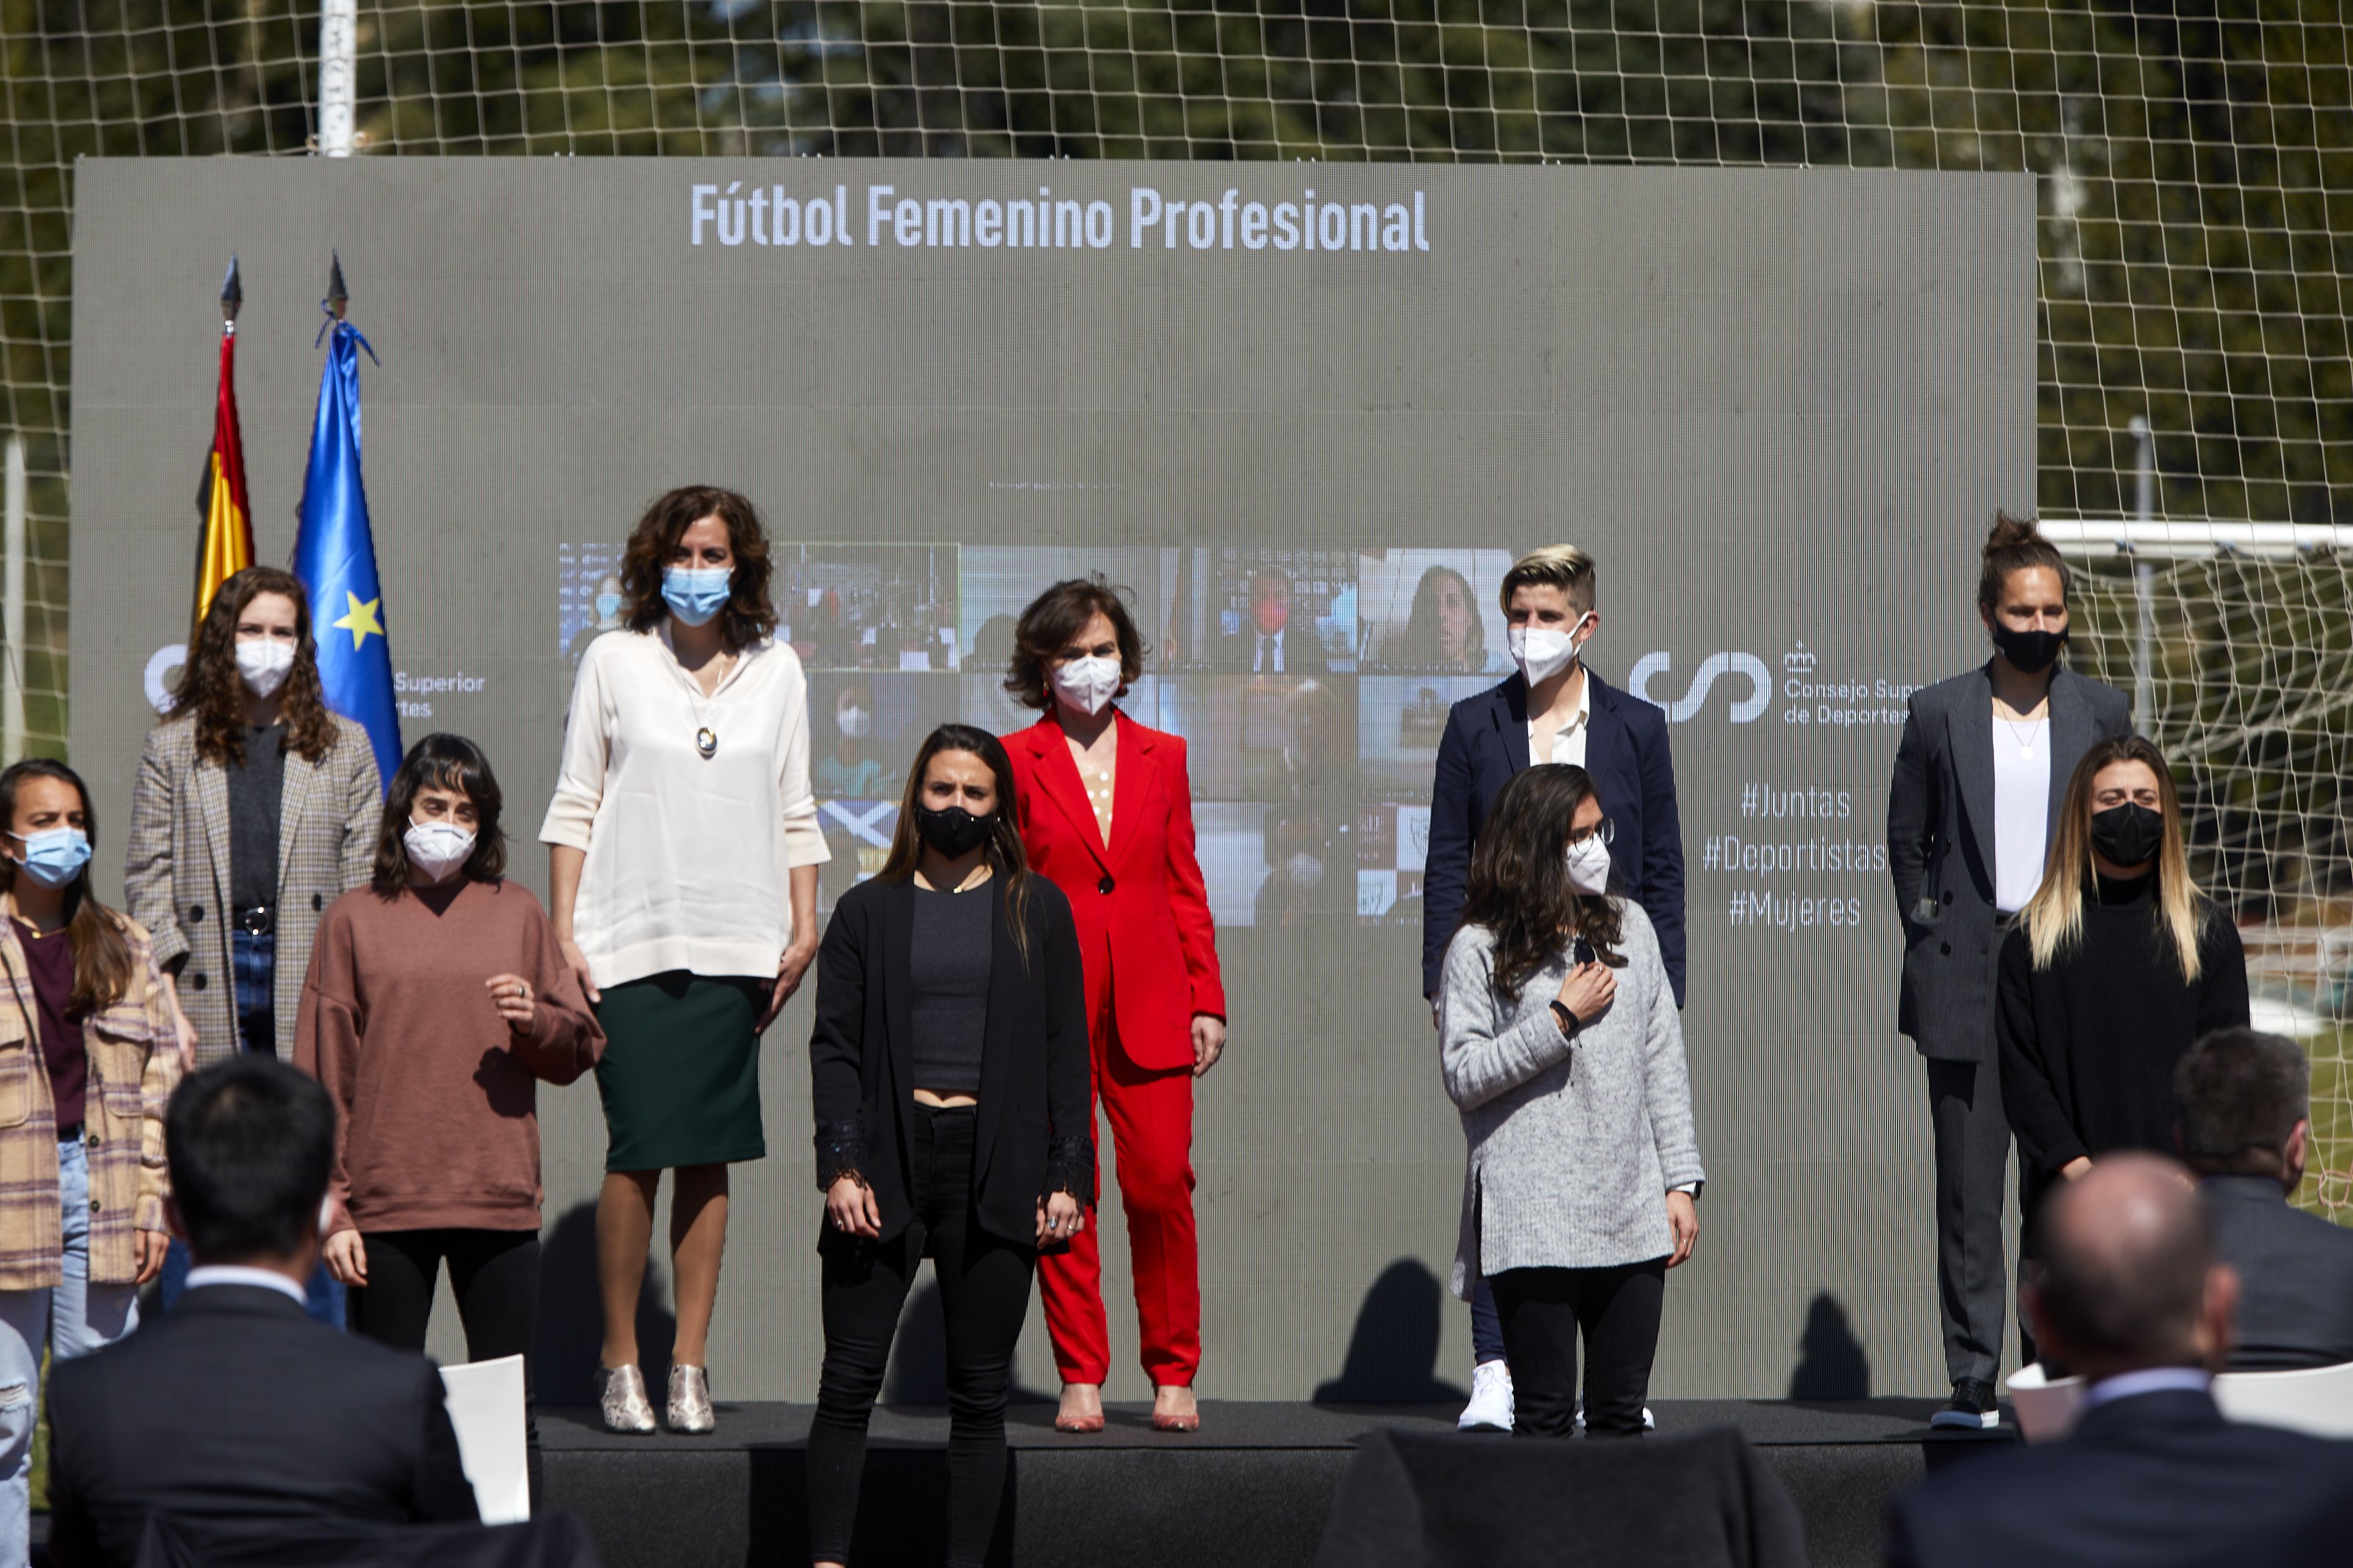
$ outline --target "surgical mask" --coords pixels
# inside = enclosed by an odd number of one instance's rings
[[[960,858],[983,845],[993,830],[997,819],[994,813],[978,816],[958,806],[934,808],[918,806],[915,823],[923,840],[938,853],[951,859]]]
[[[1510,628],[1506,637],[1511,655],[1529,688],[1538,685],[1565,670],[1572,661],[1579,658],[1591,638],[1589,634],[1581,645],[1572,634],[1548,627],[1516,626]]]
[[[2052,666],[2067,639],[2067,631],[2020,630],[1998,625],[1992,632],[1992,640],[2006,660],[2021,673],[2035,674]]]
[[[1313,855],[1302,852],[1291,855],[1284,864],[1288,880],[1294,886],[1304,889],[1313,889],[1319,885],[1324,875],[1324,863]]]
[[[1052,681],[1055,691],[1067,704],[1092,717],[1114,698],[1123,679],[1120,660],[1106,656],[1090,656],[1065,661],[1053,671]]]
[[[690,568],[666,567],[662,583],[662,595],[671,614],[685,626],[700,627],[709,622],[729,600],[733,573],[727,568]]]
[[[1567,847],[1566,858],[1567,877],[1572,888],[1580,894],[1599,895],[1607,891],[1611,865],[1609,847],[1597,832]]]
[[[837,722],[841,734],[848,739],[865,739],[871,731],[871,715],[861,708],[851,706],[837,709]]]
[[[2164,818],[2158,810],[2130,802],[2095,813],[2091,818],[2089,831],[2092,846],[2102,857],[2116,866],[2129,868],[2145,864],[2155,858],[2162,843]]]
[[[238,641],[235,646],[235,658],[244,684],[258,698],[267,699],[276,693],[283,684],[294,661],[295,650],[293,643],[269,637]]]
[[[25,855],[18,866],[31,879],[45,888],[57,889],[69,885],[79,875],[92,855],[87,836],[81,829],[68,826],[26,835],[10,834],[25,846]]]
[[[596,611],[600,620],[611,620],[617,616],[621,604],[621,596],[617,594],[599,594],[595,600]]]
[[[413,822],[404,834],[404,844],[410,862],[435,882],[441,882],[469,859],[476,843],[476,835],[448,821]]]

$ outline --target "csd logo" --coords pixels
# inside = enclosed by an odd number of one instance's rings
[[[1749,694],[1730,703],[1730,717],[1733,723],[1749,723],[1760,718],[1771,703],[1772,683],[1768,668],[1761,659],[1746,652],[1716,652],[1701,662],[1683,698],[1669,700],[1651,691],[1653,678],[1672,671],[1671,654],[1657,650],[1640,658],[1630,674],[1629,688],[1634,697],[1662,708],[1670,722],[1684,722],[1698,715],[1720,677],[1746,678]]]

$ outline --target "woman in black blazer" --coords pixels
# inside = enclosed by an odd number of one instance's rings
[[[1078,1232],[1093,1180],[1087,1027],[1081,955],[1068,901],[1050,879],[1029,874],[1019,836],[1017,788],[1003,746],[985,731],[951,723],[929,735],[912,767],[891,852],[880,874],[843,896],[820,947],[811,1054],[818,1182],[828,1196],[820,1245],[825,1351],[818,1405],[807,1454],[812,1559],[818,1568],[847,1562],[871,1416],[898,1318],[922,1258],[932,1257],[945,1318],[950,1414],[948,1563],[978,1567],[993,1535],[1005,1473],[1004,1415],[1011,1363],[1039,1251],[1063,1246]]]

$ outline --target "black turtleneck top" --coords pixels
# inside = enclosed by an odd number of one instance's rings
[[[2039,1174],[2053,1174],[2075,1158],[2132,1149],[2177,1152],[2174,1068],[2198,1037],[2210,1030],[2248,1024],[2249,1002],[2242,945],[2228,915],[2207,905],[2200,942],[2200,973],[2196,983],[2184,982],[2170,940],[2158,920],[2155,873],[2124,881],[2094,876],[2085,900],[2082,941],[2047,969],[2036,971],[2023,920],[2006,935],[2000,959],[1996,1022],[2003,1104],[2027,1164]]]

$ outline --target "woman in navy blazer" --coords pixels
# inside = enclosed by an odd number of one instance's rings
[[[1462,910],[1472,849],[1506,784],[1530,765],[1531,716],[1553,753],[1544,760],[1581,764],[1609,807],[1612,885],[1649,916],[1678,1009],[1685,996],[1684,884],[1679,815],[1665,716],[1660,709],[1608,684],[1586,668],[1583,653],[1599,628],[1596,563],[1575,546],[1555,545],[1523,555],[1504,575],[1499,591],[1517,672],[1495,687],[1453,704],[1438,751],[1425,868],[1423,994],[1435,1008],[1445,957]],[[1500,1323],[1482,1279],[1472,1293],[1475,1366],[1472,1399],[1460,1423],[1466,1427],[1511,1426],[1509,1384]]]

